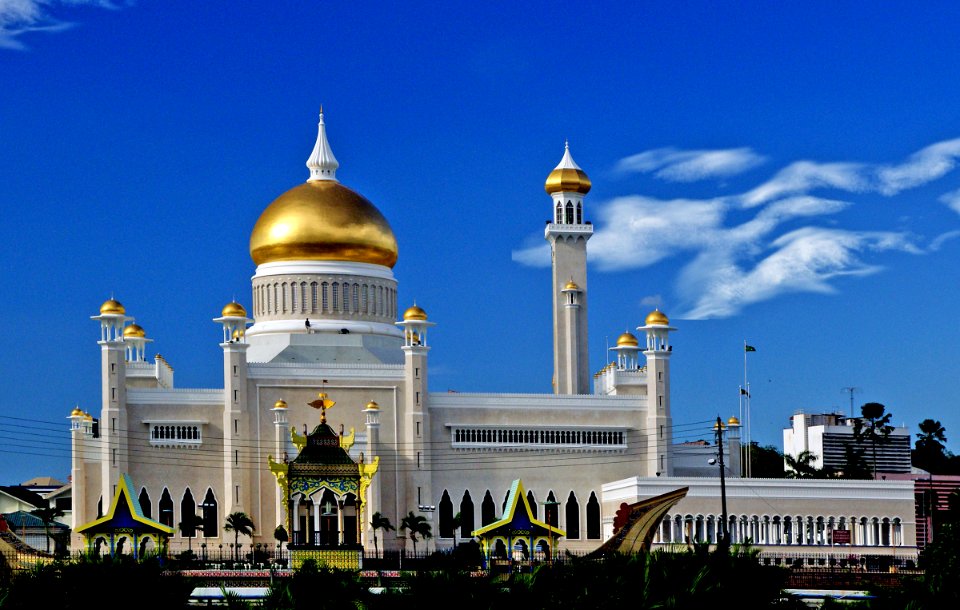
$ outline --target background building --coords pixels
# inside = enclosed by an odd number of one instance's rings
[[[827,468],[842,472],[845,462],[845,453],[847,446],[863,451],[863,457],[869,466],[879,473],[909,473],[911,469],[911,437],[907,427],[895,427],[887,439],[876,444],[875,448],[869,443],[857,443],[854,434],[855,419],[838,413],[808,414],[799,411],[791,417],[791,427],[783,429],[783,438],[784,454],[795,458],[804,451],[811,451],[817,457],[813,464],[816,468]]]

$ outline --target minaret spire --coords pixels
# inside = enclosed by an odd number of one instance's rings
[[[335,173],[339,165],[331,149],[326,135],[324,118],[322,105],[320,109],[318,128],[318,134],[316,142],[312,152],[306,164],[310,171],[309,181],[327,180],[336,181]]]

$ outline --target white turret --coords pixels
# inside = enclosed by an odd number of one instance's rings
[[[329,180],[337,182],[335,174],[339,164],[334,155],[328,141],[325,130],[325,125],[323,115],[323,110],[321,105],[318,126],[318,134],[316,143],[306,165],[310,170],[310,176],[307,181]]]

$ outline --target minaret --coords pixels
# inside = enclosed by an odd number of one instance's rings
[[[546,179],[545,190],[551,196],[553,204],[553,221],[546,224],[545,239],[551,244],[552,264],[554,361],[554,393],[559,394],[589,394],[589,367],[588,354],[586,245],[593,232],[592,224],[583,220],[583,199],[591,187],[590,179],[574,161],[567,143],[562,160]]]
[[[274,451],[278,461],[286,463],[290,460],[287,451],[287,444],[290,437],[289,428],[288,405],[283,399],[278,399],[270,410],[274,413]],[[287,498],[282,485],[276,485],[276,518],[278,522],[284,524],[285,529],[289,527],[285,518]],[[292,537],[292,532],[288,531],[288,535]]]
[[[223,444],[223,497],[224,515],[242,511],[250,514],[256,521],[261,516],[251,512],[255,507],[249,500],[251,492],[250,469],[245,466],[254,460],[250,453],[250,438],[247,392],[247,361],[246,354],[248,346],[245,336],[246,325],[253,321],[247,318],[245,307],[235,302],[230,302],[222,309],[221,316],[213,320],[222,325],[224,341],[220,344],[224,355],[224,406],[222,414]]]
[[[144,362],[145,347],[147,343],[154,341],[146,337],[145,330],[137,324],[130,324],[123,329],[123,340],[126,345],[126,360],[129,362]]]
[[[123,330],[126,322],[132,322],[133,318],[127,316],[123,305],[111,297],[100,306],[100,315],[90,317],[101,322],[101,339],[98,343],[101,347],[101,418],[99,427],[101,454],[100,498],[105,511],[112,499],[120,474],[128,472],[128,433],[126,402],[126,363]],[[78,495],[78,502],[83,501]]]
[[[77,527],[93,520],[94,515],[90,515],[85,501],[87,497],[87,489],[85,473],[85,465],[89,458],[88,453],[94,451],[89,441],[92,437],[92,416],[75,407],[68,417],[71,423],[71,478],[73,499],[71,531],[75,531]],[[75,534],[71,544],[82,544],[82,537]]]
[[[673,470],[670,454],[670,449],[672,442],[672,421],[670,405],[670,369],[669,365],[672,348],[669,341],[669,333],[677,329],[670,326],[666,315],[656,309],[646,317],[644,326],[637,328],[646,335],[646,347],[644,353],[647,364],[647,398],[648,402],[646,428],[648,436],[646,463],[649,473],[671,477]]]
[[[433,511],[420,508],[433,505],[431,483],[430,446],[427,440],[430,435],[429,410],[427,404],[427,356],[429,349],[427,342],[427,330],[436,324],[428,321],[426,312],[415,304],[404,312],[403,321],[394,323],[404,329],[404,389],[400,422],[401,430],[397,432],[399,446],[397,452],[400,457],[400,469],[404,463],[410,472],[408,489],[403,489],[404,482],[401,477],[397,492],[401,506],[418,507],[428,521],[433,521]]]
[[[365,456],[365,461],[372,464],[380,452],[380,408],[377,402],[370,401],[364,410],[367,434]],[[370,524],[374,514],[381,511],[380,476],[374,476],[371,481],[366,493],[365,503],[363,507],[363,514],[365,533],[363,538],[364,542],[372,542],[374,533]]]

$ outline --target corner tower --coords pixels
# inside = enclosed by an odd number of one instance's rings
[[[544,190],[551,195],[553,205],[552,221],[546,224],[545,238],[551,245],[553,313],[554,363],[553,389],[556,394],[589,394],[589,365],[588,358],[586,245],[593,232],[592,224],[584,220],[583,199],[592,186],[585,172],[574,162],[567,143],[564,154],[560,162],[547,178]]]

